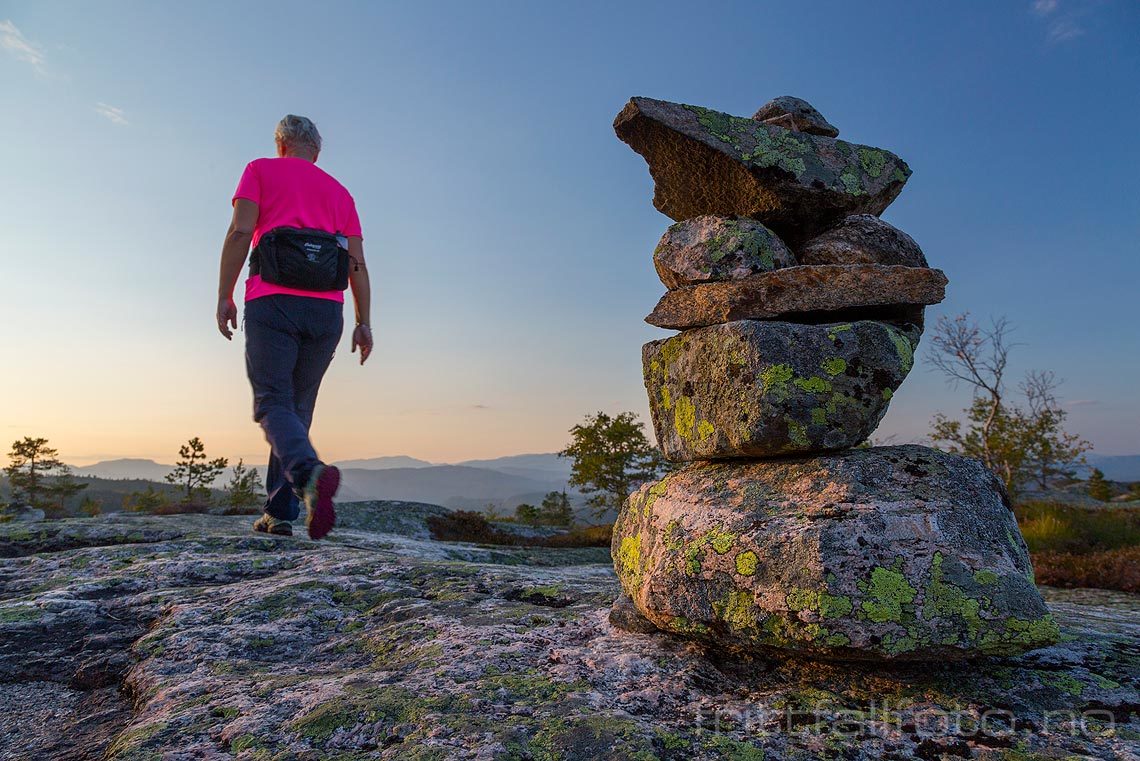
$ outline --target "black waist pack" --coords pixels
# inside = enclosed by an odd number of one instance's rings
[[[312,291],[343,291],[348,287],[349,257],[347,250],[338,243],[338,235],[324,231],[281,226],[264,233],[250,256],[250,275],[260,275],[265,282],[291,288]]]

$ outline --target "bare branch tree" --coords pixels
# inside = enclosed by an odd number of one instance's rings
[[[955,388],[962,382],[971,387],[975,398],[985,398],[986,410],[981,439],[982,458],[987,466],[996,469],[996,463],[990,445],[994,428],[1001,411],[1004,392],[1004,377],[1012,344],[1007,340],[1012,327],[1005,317],[991,319],[990,326],[984,329],[970,320],[968,311],[953,318],[941,316],[936,325],[931,341],[937,351],[928,356],[928,361],[947,376],[948,382]]]
[[[972,399],[964,423],[939,413],[932,420],[932,442],[947,446],[949,451],[976,457],[1002,478],[1011,493],[1030,478],[1046,489],[1050,480],[1060,476],[1070,476],[1090,445],[1077,436],[1066,433],[1063,426],[1066,414],[1058,402],[1056,392],[1060,382],[1052,371],[1029,372],[1018,388],[1025,401],[1023,406],[1006,400],[1005,378],[1010,350],[1015,345],[1008,340],[1012,329],[1006,318],[993,319],[985,329],[971,321],[967,312],[952,318],[940,317],[931,340],[936,350],[927,360],[942,372],[954,388],[963,383],[971,389]]]

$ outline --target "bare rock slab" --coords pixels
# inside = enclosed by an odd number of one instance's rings
[[[683,332],[672,338],[651,342],[643,346],[643,371],[656,437],[665,456],[674,462],[737,457],[767,457],[850,448],[867,439],[882,418],[892,396],[911,369],[919,330],[875,321],[813,325],[795,323],[742,320]]]
[[[879,307],[931,305],[943,301],[948,280],[940,270],[892,265],[851,264],[798,266],[753,275],[735,280],[692,285],[668,291],[645,321],[661,328],[684,329],[719,324],[742,319],[765,320],[828,313]]]
[[[880,214],[900,192],[911,172],[906,163],[889,151],[777,126],[700,107],[635,96],[617,116],[613,125],[618,136],[646,159],[655,184],[654,206],[677,222],[701,215],[746,216],[758,219],[793,246],[819,234],[850,214]]]
[[[927,261],[921,249],[912,237],[873,215],[853,215],[844,219],[840,224],[806,243],[799,251],[797,257],[801,264],[875,264],[898,265],[913,267],[928,267]]]
[[[912,660],[958,659],[986,655],[1012,655],[1056,643],[1059,630],[1035,585],[1028,552],[1000,481],[978,461],[916,446],[851,450],[833,455],[791,460],[693,464],[641,489],[629,498],[615,525],[612,552],[622,587],[642,614],[660,628],[735,650],[792,652],[833,659]]]
[[[715,216],[701,216],[671,225],[654,251],[654,264],[660,279],[667,288],[675,288],[690,284],[737,279],[780,268],[794,266],[797,262],[791,251],[773,232],[757,221],[745,218],[740,219]]]

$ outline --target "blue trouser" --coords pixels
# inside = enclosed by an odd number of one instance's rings
[[[271,449],[266,480],[267,498],[264,511],[277,519],[293,521],[301,514],[299,496],[314,466],[320,462],[308,436],[320,383],[330,363],[343,329],[343,305],[339,302],[320,298],[275,294],[254,299],[245,304],[246,366],[254,397],[254,420],[261,425]]]

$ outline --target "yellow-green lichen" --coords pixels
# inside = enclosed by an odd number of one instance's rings
[[[832,387],[830,382],[823,378],[818,376],[813,376],[806,378],[798,378],[793,381],[794,385],[803,390],[812,393],[823,393],[831,391]]]
[[[812,423],[816,425],[827,425],[827,410],[824,408],[818,407],[811,410]]]
[[[736,589],[728,592],[722,600],[714,600],[712,604],[717,617],[733,629],[754,629],[757,625],[757,617],[755,601],[753,595],[750,591],[742,589]]]
[[[789,609],[797,612],[806,610],[817,613],[823,618],[828,619],[838,618],[849,615],[853,609],[853,603],[849,597],[844,596],[832,595],[825,591],[819,591],[796,588],[786,595],[785,601]]]
[[[810,441],[808,438],[806,428],[801,424],[789,418],[786,420],[788,428],[788,437],[790,442],[800,447],[806,447],[810,446]]]
[[[900,360],[901,368],[903,375],[909,372],[913,365],[913,357],[914,347],[908,338],[899,330],[889,325],[884,324],[890,339],[894,345]]]
[[[845,372],[847,368],[847,363],[842,357],[836,357],[826,360],[822,365],[822,369],[829,375],[833,377]]]
[[[1029,647],[1041,647],[1057,642],[1060,637],[1060,630],[1058,624],[1051,614],[1047,614],[1039,618],[1030,620],[1014,617],[1010,617],[1005,620],[1005,631],[1001,638],[1003,641]]]
[[[748,549],[737,554],[735,560],[735,566],[738,574],[745,576],[750,576],[754,575],[758,567],[758,558],[755,552]]]
[[[853,196],[860,196],[866,193],[859,178],[853,172],[845,172],[840,176],[840,180],[848,193]]]
[[[641,566],[640,543],[640,535],[623,537],[619,546],[619,551],[617,561],[619,575],[630,582],[632,588],[640,587]]]
[[[828,333],[828,337],[832,342],[836,341],[838,337],[838,333],[849,331],[852,329],[852,325],[848,324],[839,324],[831,326]]]
[[[660,394],[662,406],[667,411],[672,409],[672,402],[669,388],[663,384],[660,389]]]
[[[862,609],[870,620],[879,623],[901,621],[903,616],[903,606],[913,603],[918,591],[909,584],[904,575],[899,571],[883,567],[875,567],[872,571],[870,580],[866,587],[866,593],[870,599],[864,600],[861,604]]]
[[[675,616],[670,622],[670,629],[677,633],[693,636],[698,636],[708,633],[708,626],[699,622],[695,622],[681,616]]]
[[[715,432],[715,428],[708,420],[701,420],[697,427],[697,434],[700,441],[704,442]]]
[[[859,150],[860,162],[863,169],[868,175],[874,178],[878,178],[881,174],[887,162],[887,158],[884,152],[871,148],[861,147]]]
[[[788,383],[794,376],[794,370],[789,364],[773,364],[760,374],[761,387],[764,394],[771,394],[776,397],[786,396]]]
[[[892,655],[898,655],[916,649],[919,643],[915,638],[909,635],[898,635],[888,632],[882,637],[881,644],[883,650]]]
[[[666,525],[663,537],[664,546],[671,551],[677,552],[682,550],[684,546],[684,539],[681,521],[677,519],[673,519]]]
[[[982,585],[989,585],[997,582],[999,576],[992,571],[982,569],[974,572],[973,577],[976,582]]]
[[[646,517],[650,515],[653,506],[659,497],[666,493],[670,476],[666,476],[650,486],[647,491],[644,499],[643,510]]]
[[[709,544],[716,553],[722,555],[728,552],[731,548],[736,539],[736,535],[726,532],[714,530],[709,532],[706,535]]]
[[[943,555],[937,551],[932,559],[931,574],[931,581],[925,593],[924,613],[929,618],[940,617],[949,618],[958,617],[965,623],[969,638],[975,641],[978,637],[984,622],[979,615],[981,604],[979,600],[970,596],[965,590],[944,580],[943,569]]]
[[[676,401],[674,412],[674,427],[677,434],[682,440],[688,440],[692,438],[696,420],[696,413],[695,406],[691,398],[687,396],[681,396]]]

